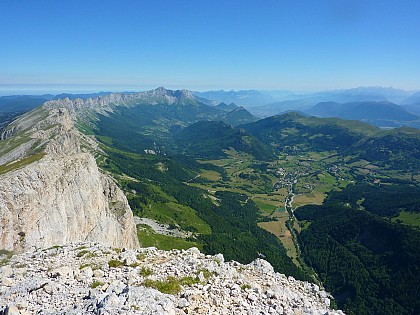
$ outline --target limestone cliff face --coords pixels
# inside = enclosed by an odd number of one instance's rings
[[[23,251],[32,247],[44,248],[76,241],[90,241],[99,242],[110,246],[134,248],[139,247],[133,215],[124,194],[110,177],[99,170],[92,154],[93,140],[82,135],[74,128],[72,120],[67,109],[44,109],[26,114],[9,127],[9,139],[4,134],[0,146],[0,248],[18,251]]]

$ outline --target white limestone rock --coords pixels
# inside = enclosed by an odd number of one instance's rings
[[[124,194],[110,177],[99,170],[92,152],[94,145],[94,141],[79,133],[73,125],[73,121],[69,109],[55,108],[48,110],[40,108],[23,115],[10,126],[9,138],[4,140],[4,145],[0,147],[0,165],[36,155],[37,159],[20,168],[14,169],[0,176],[0,248],[16,251],[24,251],[36,248],[44,248],[79,241],[99,241],[109,246],[133,248],[139,247],[133,215]],[[22,142],[27,142],[13,149],[13,142]]]
[[[2,270],[13,270],[13,278],[16,273],[12,267],[27,262],[26,272],[6,285],[0,284],[0,313],[7,307],[16,307],[21,314],[33,314],[47,310],[51,314],[168,314],[174,315],[191,314],[320,314],[341,315],[343,312],[330,309],[330,295],[311,284],[293,279],[269,270],[269,264],[262,260],[258,260],[248,265],[243,265],[236,262],[219,262],[220,257],[204,255],[196,249],[163,251],[150,248],[120,251],[97,243],[75,243],[59,248],[52,248],[14,255]],[[163,293],[158,290],[167,287],[169,283],[179,283],[179,291],[173,286],[174,292]],[[108,263],[112,260],[118,260],[124,264],[119,267],[110,267]],[[151,275],[140,275],[142,268],[151,269]],[[135,259],[135,265],[128,265],[128,257]],[[81,250],[95,255],[80,254]],[[159,283],[167,284],[160,287]]]

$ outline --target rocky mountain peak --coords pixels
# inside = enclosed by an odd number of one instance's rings
[[[149,92],[154,95],[158,95],[162,96],[173,97],[180,99],[195,99],[191,91],[185,89],[179,90],[169,90],[163,87],[160,87],[156,89]],[[142,92],[144,93],[148,93],[148,92]]]
[[[166,95],[168,94],[168,90],[166,88],[162,87],[159,87],[155,89],[152,91],[156,94],[162,95]]]
[[[188,98],[193,99],[194,97],[191,91],[183,89],[183,90],[180,91],[181,97],[186,98]]]

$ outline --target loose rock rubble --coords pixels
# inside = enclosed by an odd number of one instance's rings
[[[147,225],[148,226],[155,232],[162,235],[166,235],[168,236],[182,238],[186,238],[191,237],[193,233],[192,232],[184,231],[178,228],[174,227],[172,227],[168,224],[163,224],[155,220],[148,218],[143,218],[135,216],[134,218],[136,225],[143,224]]]
[[[164,251],[153,248],[144,248],[135,250],[115,249],[92,243],[78,243],[25,253],[0,260],[0,314],[18,315],[35,314],[177,314],[335,314],[343,314],[343,312],[329,309],[330,295],[314,284],[300,281],[275,272],[268,262],[258,259],[246,266],[233,261],[225,262],[221,254],[211,256],[202,254],[198,249]]]

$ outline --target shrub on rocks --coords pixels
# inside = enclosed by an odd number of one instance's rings
[[[125,266],[124,262],[117,260],[111,259],[108,263],[109,267],[112,268],[119,268]]]
[[[153,272],[150,268],[146,267],[142,267],[142,268],[139,273],[141,276],[145,277],[149,276],[153,274]]]

